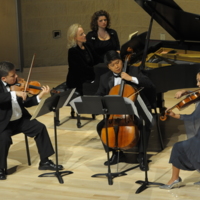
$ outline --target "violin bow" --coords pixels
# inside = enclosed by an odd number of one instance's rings
[[[187,92],[189,93],[184,95],[181,97],[186,96],[190,94],[200,90],[200,88],[197,89],[193,91]]]
[[[35,54],[33,54],[31,65],[29,71],[27,79],[24,90],[25,92],[28,86],[28,84],[32,70],[33,65],[35,58]]]

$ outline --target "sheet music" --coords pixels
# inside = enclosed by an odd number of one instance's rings
[[[129,34],[128,39],[129,40],[133,39],[132,38],[132,37],[137,36],[138,32],[137,30],[136,32]]]
[[[152,115],[147,108],[140,95],[138,94],[137,100],[140,105],[144,111],[147,117],[152,124],[153,122],[153,117]],[[124,97],[124,99],[123,97],[124,101],[126,104],[130,104],[132,108],[134,114],[139,118],[138,110],[137,109],[134,102],[128,98]],[[75,103],[80,102],[81,104],[82,100],[81,96],[78,97],[72,100],[69,104],[71,105],[75,112],[79,114],[76,108]],[[107,95],[104,97],[111,97],[111,96]],[[114,95],[112,95],[113,98]]]
[[[73,88],[70,94],[64,103],[63,106],[66,106],[73,95],[76,89],[75,87],[74,90]]]
[[[31,120],[35,119],[38,114],[39,113],[41,108],[43,107],[44,103],[46,100],[47,99],[42,99],[38,105],[37,106],[35,111],[30,120]]]
[[[52,96],[45,99],[42,99],[39,104],[38,104],[36,109],[31,119],[32,120],[38,117],[54,110],[57,110],[66,105],[70,100],[75,91],[75,87],[74,89],[62,93],[56,94]]]
[[[70,102],[69,104],[71,105],[75,112],[79,114],[77,111],[75,104],[75,102],[82,102],[81,96],[80,96],[76,98],[71,101]]]
[[[138,95],[137,100],[140,105],[144,111],[147,117],[152,124],[153,122],[153,116],[152,115],[147,108],[144,102],[139,94]]]
[[[139,118],[138,112],[134,102],[130,99],[125,97],[123,98],[126,104],[131,104],[132,110],[133,108],[133,113]]]

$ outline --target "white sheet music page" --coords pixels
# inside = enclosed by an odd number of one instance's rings
[[[150,122],[153,124],[153,116],[152,115],[147,108],[145,104],[140,95],[138,95],[137,100],[145,113]]]
[[[35,111],[30,120],[32,120],[36,118],[40,110],[44,104],[46,100],[47,99],[42,99],[38,105],[36,107]]]
[[[133,110],[134,115],[135,115],[139,118],[138,112],[134,102],[130,99],[125,97],[123,98],[125,103],[127,104],[131,104],[131,106]]]
[[[73,95],[76,89],[75,87],[74,90],[73,88],[70,94],[63,105],[64,106],[66,106]]]
[[[75,102],[82,102],[81,96],[80,96],[76,98],[71,101],[70,102],[69,104],[71,105],[75,112],[79,114],[77,111],[75,104]]]

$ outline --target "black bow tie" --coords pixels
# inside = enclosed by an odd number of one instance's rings
[[[6,83],[6,85],[4,86],[9,87],[13,85]]]
[[[119,75],[113,74],[115,78],[121,78],[121,76]]]

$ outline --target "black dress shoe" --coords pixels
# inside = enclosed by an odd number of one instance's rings
[[[43,163],[40,162],[38,169],[41,170],[56,170],[56,164],[53,163],[53,161],[49,160],[47,162]],[[58,170],[62,170],[65,168],[61,165],[58,165]]]
[[[6,180],[6,174],[4,169],[0,169],[0,180]]]
[[[119,159],[118,156],[118,152],[116,151],[117,152],[113,152],[113,153],[110,159],[109,158],[110,164],[110,165],[114,165],[120,162],[125,162],[126,160],[126,158],[123,152],[121,150],[119,153]],[[104,164],[104,165],[108,166],[108,162],[107,160]]]
[[[147,164],[147,168],[146,170],[144,159],[143,157],[138,157],[137,160],[139,162],[140,166],[140,170],[143,171],[148,171],[149,170],[148,163],[149,162],[150,162],[148,159]]]

